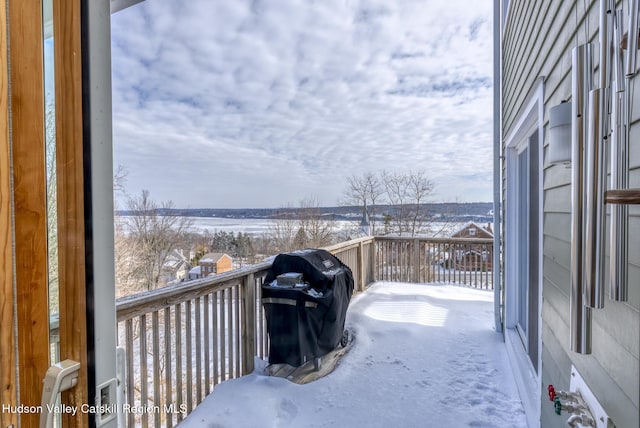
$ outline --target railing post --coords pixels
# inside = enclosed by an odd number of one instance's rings
[[[256,344],[255,316],[256,312],[255,285],[255,279],[254,274],[249,274],[243,278],[242,289],[243,320],[242,331],[242,353],[243,357],[242,364],[242,375],[251,373],[254,369],[254,357],[257,353]]]
[[[363,242],[358,243],[357,253],[359,277],[358,285],[358,291],[363,291],[365,283],[365,273],[366,275],[365,266],[364,247]]]
[[[411,263],[413,265],[411,270],[412,274],[411,282],[416,283],[420,283],[420,247],[418,238],[413,238],[413,255]]]
[[[373,283],[377,280],[376,276],[377,266],[377,261],[378,259],[376,249],[376,240],[375,238],[370,241],[369,253],[369,272],[370,270],[369,282]]]

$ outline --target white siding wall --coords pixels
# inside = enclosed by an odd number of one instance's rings
[[[640,277],[640,206],[630,208],[629,257],[629,302],[621,303],[606,300],[604,309],[593,311],[593,355],[579,355],[569,350],[570,241],[571,181],[570,169],[560,165],[548,165],[548,135],[545,131],[544,152],[544,229],[542,335],[542,400],[541,427],[565,427],[566,416],[557,416],[546,396],[546,386],[551,383],[558,389],[568,389],[571,364],[575,365],[618,427],[639,427],[639,405]],[[571,49],[588,40],[598,42],[598,1],[519,1],[510,1],[510,8],[503,35],[503,111],[502,132],[503,138],[510,133],[538,77],[544,77],[545,93],[544,124],[547,129],[549,108],[571,97]],[[640,187],[640,78],[636,78],[634,100],[632,136],[630,145],[631,187]]]

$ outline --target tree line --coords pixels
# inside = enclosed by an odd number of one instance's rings
[[[317,199],[310,197],[301,201],[294,211],[291,206],[281,209],[276,218],[272,220],[267,233],[260,236],[252,236],[248,234],[206,230],[202,233],[193,232],[192,218],[168,214],[175,208],[171,201],[159,202],[152,199],[148,190],[142,190],[140,194],[135,196],[126,195],[124,188],[126,174],[120,167],[114,175],[114,190],[125,197],[128,216],[117,216],[115,224],[115,260],[117,291],[119,296],[155,289],[176,281],[175,271],[180,267],[195,267],[203,255],[210,252],[226,253],[233,259],[236,267],[257,262],[270,255],[306,248],[319,248],[352,238],[360,234],[357,223],[352,230],[338,230],[336,222],[322,215]],[[423,171],[401,173],[384,171],[378,174],[368,173],[348,177],[343,204],[362,207],[370,221],[370,234],[393,234],[414,236],[425,231],[431,220],[423,205],[435,188]],[[382,204],[388,204],[387,210],[382,211]]]

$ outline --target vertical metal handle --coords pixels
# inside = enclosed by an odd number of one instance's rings
[[[623,32],[623,9],[616,10],[614,21],[613,72],[615,77],[612,94],[612,128],[610,153],[611,189],[623,189],[628,187],[627,172],[629,167],[628,160],[628,113],[627,108],[628,94],[625,90],[626,83],[625,76],[623,51],[620,46]],[[609,298],[616,301],[626,301],[628,297],[628,277],[627,262],[628,240],[628,206],[621,204],[612,204],[610,218],[610,247]]]
[[[614,89],[615,92],[621,92],[625,90],[625,77],[624,56],[624,52],[621,46],[624,26],[623,21],[624,20],[623,9],[619,8],[615,12],[613,23],[613,41],[612,64],[611,63],[613,79],[615,81],[616,85]]]
[[[599,42],[600,46],[599,55],[599,87],[604,89],[610,87],[611,77],[611,44],[613,37],[613,27],[612,23],[613,15],[613,5],[611,0],[600,0],[599,31]]]
[[[587,354],[591,352],[591,336],[590,309],[583,305],[583,184],[584,162],[583,158],[585,129],[584,121],[586,117],[588,92],[592,84],[592,66],[591,47],[588,43],[575,47],[572,52],[572,179],[572,186],[571,190],[572,200],[571,223],[571,282],[570,305],[570,340],[571,350],[580,353]]]
[[[604,256],[603,252],[605,237],[604,218],[604,195],[606,188],[604,161],[605,154],[604,145],[604,128],[603,124],[607,116],[605,112],[606,102],[603,87],[590,91],[589,96],[587,122],[587,137],[584,152],[585,167],[584,172],[584,184],[585,196],[583,201],[584,221],[584,257],[583,262],[584,280],[584,305],[594,308],[604,308]]]
[[[627,48],[626,76],[631,77],[635,75],[637,64],[638,33],[638,0],[629,0],[629,8]]]

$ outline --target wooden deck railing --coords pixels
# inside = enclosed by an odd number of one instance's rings
[[[125,348],[126,382],[125,400],[131,411],[126,412],[126,426],[172,427],[194,409],[220,382],[249,373],[254,369],[254,356],[266,359],[268,351],[266,324],[260,300],[262,283],[271,263],[266,262],[207,278],[130,296],[117,300],[118,346]],[[353,269],[356,290],[361,291],[372,281],[374,238],[365,238],[326,248]]]
[[[484,289],[493,289],[493,239],[455,238],[412,238],[390,237],[376,237],[376,251],[375,276],[376,280],[396,281],[422,283],[426,282],[459,284]]]
[[[212,391],[215,386],[225,380],[241,376],[252,371],[254,355],[265,358],[267,351],[266,327],[259,302],[261,283],[271,263],[266,262],[212,277],[134,295],[117,300],[118,346],[125,348],[126,374],[126,402],[133,410],[149,408],[148,412],[125,411],[127,426],[174,426]]]
[[[127,427],[139,426],[148,427],[175,426],[222,381],[250,373],[254,366],[254,355],[266,360],[268,354],[268,340],[261,302],[261,285],[271,263],[264,262],[259,264],[203,279],[122,298],[117,301],[118,346],[125,349],[125,423]],[[367,285],[377,280],[416,282],[450,282],[482,288],[492,288],[492,241],[475,239],[434,239],[377,237],[357,239],[326,248],[350,267],[353,273],[356,291],[363,291]]]

